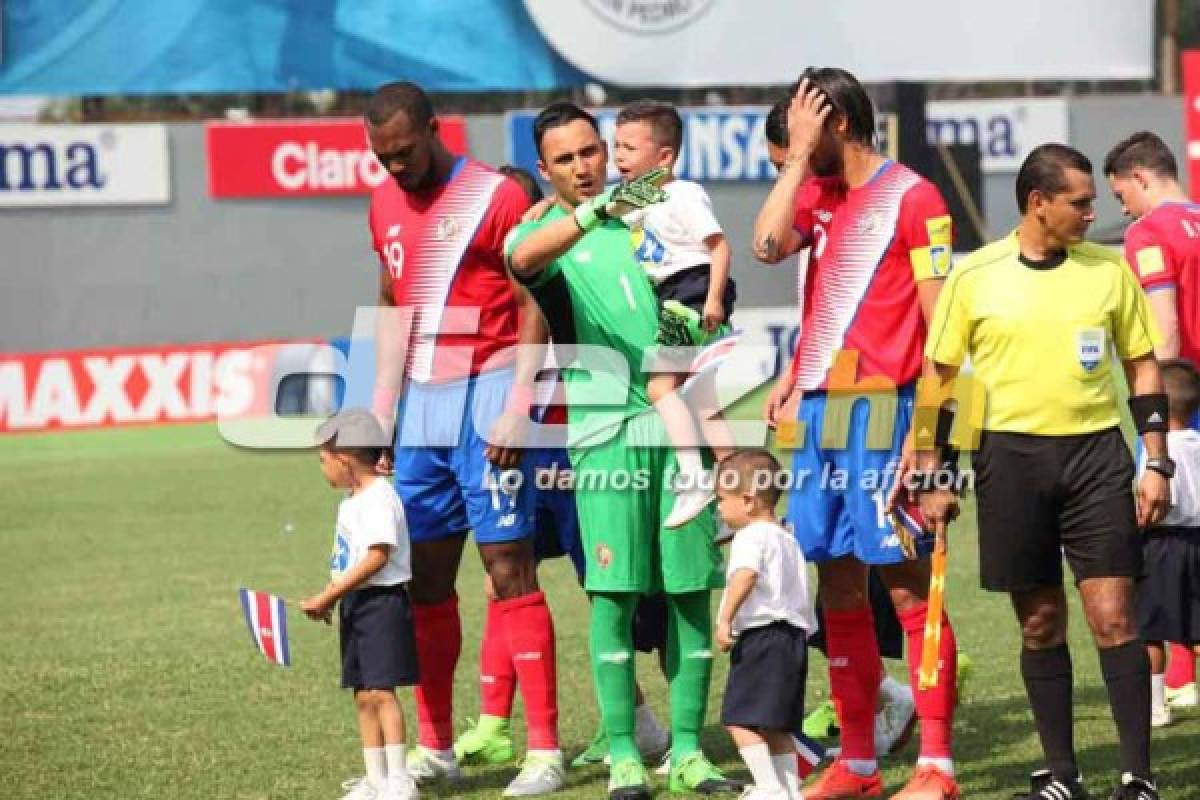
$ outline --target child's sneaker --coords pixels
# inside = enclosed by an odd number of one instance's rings
[[[701,485],[696,485],[680,491],[675,494],[675,502],[669,514],[663,523],[664,527],[671,530],[682,527],[699,516],[715,497],[713,490],[709,487]]]
[[[1043,769],[1030,774],[1031,790],[1028,794],[1017,794],[1013,796],[1015,800],[1091,800],[1081,780],[1077,779],[1068,783],[1055,778],[1049,770]]]
[[[726,778],[716,766],[711,763],[701,750],[697,750],[686,755],[676,764],[672,764],[669,776],[668,787],[671,792],[710,794],[729,792],[740,792],[744,786],[740,783]]]
[[[406,772],[399,775],[389,775],[383,792],[380,800],[419,800],[419,790],[413,777]]]
[[[1166,727],[1172,724],[1172,713],[1170,705],[1152,705],[1151,714],[1151,727],[1158,728]]]
[[[382,800],[382,792],[369,780],[365,776],[343,781],[342,788],[345,792],[341,800]]]
[[[718,326],[716,331],[710,333],[704,329],[702,317],[697,311],[675,300],[666,300],[663,304],[660,327],[666,335],[666,340],[660,343],[672,346],[703,346],[730,333],[730,326],[724,323]]]

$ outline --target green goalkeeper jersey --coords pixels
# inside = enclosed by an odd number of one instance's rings
[[[658,300],[642,267],[635,261],[630,230],[618,221],[609,220],[587,234],[568,251],[536,275],[524,281],[545,316],[554,344],[592,346],[578,349],[573,359],[558,366],[564,370],[572,446],[583,445],[592,433],[611,430],[614,425],[650,407],[646,385],[649,376],[642,369],[646,353],[654,347],[658,323]],[[519,242],[539,227],[567,215],[557,204],[541,220],[521,224],[510,233],[504,246],[507,259]]]

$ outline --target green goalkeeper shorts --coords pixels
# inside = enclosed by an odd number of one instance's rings
[[[664,441],[658,416],[652,411],[626,424],[606,443],[571,450],[576,505],[586,564],[585,589],[590,592],[683,593],[722,587],[721,556],[713,541],[716,521],[711,507],[681,529],[667,530],[662,524],[675,502],[669,481],[675,469],[673,451],[668,447],[649,443]]]

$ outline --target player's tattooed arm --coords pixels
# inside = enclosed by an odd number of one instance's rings
[[[767,264],[776,264],[803,247],[804,241],[794,227],[796,196],[808,170],[802,164],[791,168],[786,161],[784,166],[758,214],[754,225],[753,248],[755,259]]]

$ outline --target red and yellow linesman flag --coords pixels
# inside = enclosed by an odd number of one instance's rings
[[[943,615],[947,550],[944,530],[936,536],[931,562],[931,574],[927,605],[926,623],[923,635],[922,648],[918,677],[918,690],[924,690],[936,687],[938,682],[938,663],[942,628],[941,621]]]

